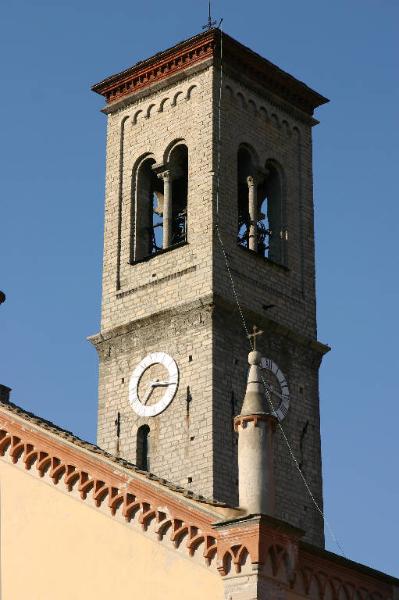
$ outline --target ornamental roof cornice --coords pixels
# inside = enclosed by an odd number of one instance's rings
[[[185,490],[138,469],[132,464],[117,458],[95,446],[11,403],[0,401],[0,459],[41,479],[85,503],[90,507],[107,513],[115,519],[155,535],[158,542],[177,548],[183,548],[189,557],[198,557],[208,569],[216,567],[222,577],[257,572],[287,589],[316,600],[327,600],[332,597],[338,599],[342,589],[347,599],[362,600],[396,600],[395,592],[399,587],[397,579],[312,546],[301,541],[302,531],[286,523],[264,515],[246,515],[241,511],[191,494]],[[318,596],[314,596],[315,585]]]
[[[212,56],[217,41],[212,31],[191,38],[136,64],[121,72],[111,76],[92,86],[93,91],[103,96],[109,104],[140,91],[145,88],[168,78],[183,70]]]
[[[164,80],[203,61],[211,59],[219,65],[220,57],[220,41],[223,36],[223,61],[226,66],[245,74],[246,78],[251,79],[259,85],[300,109],[309,115],[313,115],[314,109],[329,100],[313,90],[305,84],[228,35],[217,29],[212,29],[188,39],[139,63],[92,86],[92,90],[103,96],[109,105],[125,97],[130,96],[147,87]]]
[[[217,556],[217,540],[212,526],[214,522],[243,512],[194,494],[157,477],[150,473],[141,471],[131,463],[121,460],[45,420],[41,419],[11,403],[0,403],[0,458],[23,469],[53,485],[63,493],[69,494],[127,524],[139,527],[144,533],[151,527],[160,542],[164,541],[177,548],[185,541],[184,547],[189,557],[201,552],[205,566],[210,566]]]
[[[76,458],[91,461],[97,461],[98,468],[103,469],[110,468],[113,474],[118,472],[114,469],[119,468],[131,477],[136,475],[140,481],[145,481],[152,487],[156,485],[170,491],[173,495],[178,494],[203,506],[208,506],[214,520],[218,515],[220,509],[222,518],[225,513],[240,513],[235,509],[225,504],[195,493],[180,486],[172,483],[149,472],[141,470],[137,466],[102,449],[98,446],[80,438],[69,431],[62,428],[47,420],[33,414],[10,402],[0,402],[0,421],[8,414],[10,419],[15,418],[15,424],[17,428],[22,425],[26,428],[26,422],[33,426],[32,435],[38,435],[44,446],[45,444],[54,452],[58,449],[67,453],[77,452]],[[80,456],[78,452],[85,453]],[[98,464],[101,459],[101,465]]]

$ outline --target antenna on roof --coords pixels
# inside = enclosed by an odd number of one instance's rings
[[[208,30],[208,31],[215,27],[217,25],[217,21],[212,19],[211,12],[211,1],[209,0],[208,3],[208,22],[201,28],[204,30]]]

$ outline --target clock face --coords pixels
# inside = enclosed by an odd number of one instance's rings
[[[261,362],[261,366],[264,372],[265,385],[270,394],[270,398],[274,409],[274,414],[280,422],[284,419],[288,412],[290,400],[288,384],[284,374],[275,362],[267,358],[262,358]]]
[[[156,352],[148,355],[136,366],[131,376],[129,384],[129,401],[132,408],[139,416],[146,417],[153,417],[163,412],[172,401],[177,391],[179,380],[179,374],[177,365],[173,358],[163,352]]]

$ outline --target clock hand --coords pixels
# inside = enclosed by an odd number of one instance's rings
[[[170,382],[156,380],[150,382],[149,387],[143,399],[142,404],[146,405],[155,387],[166,387],[173,384]]]
[[[163,387],[168,386],[173,384],[170,382],[156,380],[151,382],[151,385],[153,388],[158,387]]]
[[[154,388],[154,387],[153,383],[151,383],[143,399],[142,404],[145,405],[146,405],[149,399]]]

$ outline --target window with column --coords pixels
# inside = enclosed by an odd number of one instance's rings
[[[170,153],[168,163],[162,166],[156,164],[154,158],[148,158],[141,162],[137,170],[135,181],[134,213],[132,221],[134,226],[133,239],[133,252],[132,261],[135,262],[146,259],[165,251],[181,245],[187,242],[187,205],[188,183],[188,149],[184,144],[178,144]]]
[[[134,247],[133,260],[137,261],[155,254],[162,248],[163,238],[163,224],[164,180],[158,177],[153,168],[156,161],[152,158],[148,158],[141,163],[138,169],[136,180],[136,189],[134,207]]]
[[[175,246],[183,243],[187,241],[187,208],[188,186],[188,151],[187,146],[183,144],[179,144],[171,151],[169,159],[169,163],[171,182],[171,195],[170,206],[171,222],[169,228],[170,245]]]
[[[264,167],[259,166],[254,155],[245,147],[241,147],[238,152],[237,186],[238,198],[238,227],[237,240],[239,245],[276,263],[284,265],[286,256],[286,243],[289,238],[285,221],[282,182],[282,178],[279,170],[273,161],[268,161]]]

